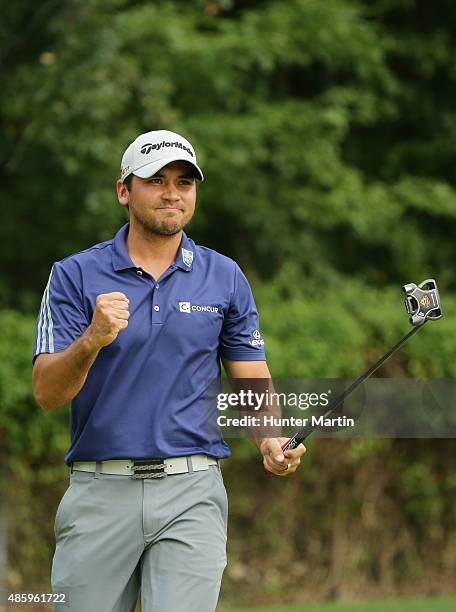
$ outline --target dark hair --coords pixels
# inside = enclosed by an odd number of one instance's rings
[[[131,191],[132,182],[133,178],[133,173],[130,173],[123,181],[123,182],[126,186],[129,192]]]

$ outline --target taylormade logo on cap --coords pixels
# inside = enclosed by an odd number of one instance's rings
[[[174,142],[163,141],[160,143],[147,143],[143,145],[140,150],[142,154],[149,154],[153,150],[159,150],[163,147],[174,147],[178,148],[183,149],[189,153],[193,159],[194,155],[191,149],[182,144],[183,143],[178,141]]]
[[[126,150],[123,156],[121,164],[121,180],[124,180],[128,175],[133,174],[141,178],[148,178],[152,176],[169,163],[173,161],[185,161],[189,163],[194,167],[197,178],[202,181],[204,179],[202,171],[197,164],[195,152],[190,142],[178,134],[165,130],[158,130],[142,134],[133,141]]]

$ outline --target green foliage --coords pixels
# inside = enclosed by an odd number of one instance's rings
[[[35,328],[35,319],[29,316],[25,316],[13,311],[0,311],[0,432],[6,433],[5,439],[6,449],[11,461],[26,457],[29,462],[46,457],[61,457],[61,453],[66,449],[68,442],[68,417],[62,410],[54,414],[46,414],[37,406],[33,398],[31,383],[33,343]]]
[[[454,67],[456,7],[452,2],[317,0],[250,1],[240,0],[94,0],[39,3],[19,0],[4,7],[0,29],[2,67],[0,164],[3,216],[0,232],[0,455],[6,455],[11,474],[10,503],[14,511],[10,558],[19,575],[45,582],[52,548],[52,517],[65,480],[62,456],[68,444],[68,410],[47,414],[35,405],[31,387],[31,356],[35,316],[52,262],[111,236],[126,218],[113,193],[122,152],[139,132],[162,127],[183,132],[196,147],[207,180],[198,187],[198,211],[188,231],[194,239],[237,259],[251,281],[260,312],[271,372],[280,377],[353,377],[401,336],[408,326],[399,291],[401,284],[435,276],[442,292],[445,319],[421,332],[381,370],[383,376],[454,377],[456,372],[454,236],[456,232]],[[247,441],[235,441],[226,476],[231,494],[231,562],[225,587],[230,598],[279,597],[286,588],[333,598],[345,594],[356,575],[360,589],[393,589],[410,581],[443,590],[454,567],[454,517],[450,502],[455,493],[454,452],[445,441],[356,440],[342,444],[310,440],[304,468],[295,479],[261,479],[257,450]],[[34,527],[37,518],[44,524],[44,539]]]
[[[427,612],[431,610],[434,612],[452,612],[456,603],[455,598],[430,598],[428,599],[407,599],[393,600],[389,599],[378,601],[360,602],[343,604],[337,603],[327,603],[318,605],[314,605],[277,607],[260,607],[236,609],[230,608],[222,608],[220,612]]]
[[[196,238],[236,257],[250,271],[271,280],[293,261],[299,278],[332,284],[335,276],[383,286],[436,274],[445,289],[454,283],[451,236],[455,229],[456,206],[453,165],[456,119],[449,90],[455,79],[452,63],[453,43],[446,32],[455,8],[445,3],[445,12],[394,3],[357,3],[351,0],[226,3],[160,1],[155,3],[107,0],[44,6],[30,22],[27,1],[9,9],[11,24],[27,23],[30,41],[21,41],[23,53],[14,55],[14,66],[2,90],[2,118],[6,135],[3,144],[4,206],[14,210],[0,229],[5,265],[3,301],[26,308],[37,301],[52,260],[110,236],[124,218],[112,189],[123,150],[139,131],[161,127],[181,130],[195,142],[208,180],[200,189],[200,210],[191,229]],[[433,23],[434,31],[422,31],[421,23]],[[24,252],[19,263],[15,255],[18,247]]]

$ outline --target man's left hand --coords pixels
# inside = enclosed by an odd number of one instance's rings
[[[301,457],[306,451],[305,447],[301,442],[295,449],[282,451],[282,447],[290,438],[281,437],[277,438],[265,438],[258,447],[263,456],[263,464],[266,470],[278,476],[287,476],[295,472],[300,464]]]

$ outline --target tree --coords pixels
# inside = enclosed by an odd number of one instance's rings
[[[20,0],[4,8],[0,30],[2,82],[0,119],[4,136],[0,144],[3,216],[0,232],[0,358],[0,442],[17,486],[10,488],[15,546],[11,556],[25,577],[50,556],[51,525],[44,542],[26,530],[36,487],[49,485],[50,497],[32,510],[45,516],[51,514],[63,484],[62,453],[68,441],[66,410],[48,416],[38,411],[29,386],[34,320],[52,262],[109,237],[126,219],[113,194],[122,153],[137,133],[162,127],[184,133],[195,145],[207,180],[199,188],[199,209],[189,230],[194,239],[237,259],[253,284],[272,371],[277,376],[352,376],[403,333],[406,317],[398,309],[400,285],[436,276],[446,312],[454,310],[455,270],[453,260],[456,208],[454,171],[456,116],[452,95],[456,77],[453,66],[455,6],[447,0],[431,4],[422,1],[290,0],[281,1],[210,0],[96,0],[34,3]],[[403,534],[418,533],[416,526],[426,518],[450,535],[455,526],[447,507],[453,484],[447,447],[430,441],[377,445],[375,441],[338,447],[333,463],[319,442],[308,456],[303,480],[315,493],[309,527],[318,522],[311,550],[282,548],[279,555],[318,554],[318,542],[328,537],[325,497],[344,472],[346,487],[339,490],[340,504],[350,506],[350,486],[359,491],[384,467],[383,479],[372,494],[376,500],[388,499],[390,490],[398,505],[380,505],[378,512],[396,516]],[[452,377],[455,372],[454,321],[450,317],[418,336],[382,373]],[[240,542],[248,540],[241,520],[255,503],[249,481],[237,478],[254,460],[248,446],[240,443],[228,473],[231,487],[238,487],[234,513],[236,563],[246,558]],[[378,571],[384,583],[401,578],[400,553],[390,539],[390,553],[376,569],[373,551],[382,531],[372,529],[365,578],[373,582]],[[419,532],[421,549],[428,552],[422,572],[439,571],[443,540],[435,547],[424,532]],[[337,560],[328,557],[322,562],[333,568],[336,595],[342,574]],[[405,564],[421,563],[409,541]],[[354,537],[363,537],[346,515],[342,522]],[[303,482],[286,488],[290,504]],[[266,546],[276,548],[275,533],[269,533]],[[264,550],[257,550],[254,559],[260,568]],[[319,488],[315,474],[327,474]],[[279,504],[270,511],[278,516],[282,510]],[[296,511],[296,525],[306,518]],[[385,572],[391,560],[394,577]],[[256,524],[266,530],[265,517]]]

